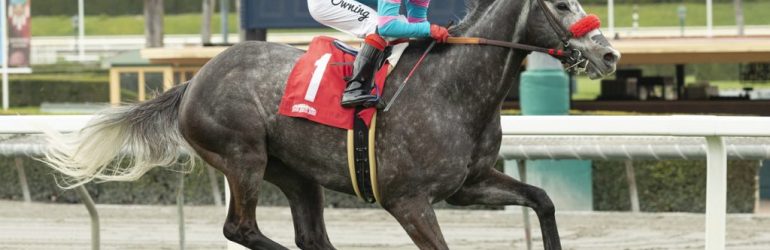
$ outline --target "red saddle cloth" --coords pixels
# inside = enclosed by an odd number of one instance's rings
[[[334,46],[334,38],[319,35],[312,40],[307,52],[298,60],[289,76],[279,108],[279,114],[291,117],[299,117],[330,126],[345,129],[352,129],[355,108],[343,108],[340,104],[342,94],[346,86],[345,77],[352,75],[352,63],[356,57]],[[376,86],[371,92],[380,95],[387,72],[388,66],[386,63],[377,73],[375,78]],[[369,127],[372,116],[376,112],[375,108],[369,108],[362,111],[358,114]]]

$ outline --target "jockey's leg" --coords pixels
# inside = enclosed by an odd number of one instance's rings
[[[382,60],[384,50],[388,43],[383,38],[376,34],[371,34],[367,36],[363,45],[357,56],[353,65],[353,74],[351,80],[347,82],[347,87],[344,92],[342,98],[341,105],[345,107],[366,106],[376,105],[377,100],[377,96],[371,94],[371,90],[373,83],[374,74],[380,61]]]

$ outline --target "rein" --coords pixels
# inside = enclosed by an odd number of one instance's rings
[[[499,40],[495,40],[477,37],[449,37],[446,43],[451,44],[465,44],[488,45],[501,47],[514,49],[518,49],[537,52],[545,53],[556,57],[568,59],[578,59],[581,54],[576,50],[566,50],[546,48],[511,42]],[[573,58],[576,54],[579,57]]]

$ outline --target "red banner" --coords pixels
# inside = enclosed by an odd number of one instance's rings
[[[8,63],[9,67],[29,67],[30,63],[30,39],[31,35],[30,28],[31,24],[30,15],[30,0],[8,0],[8,10],[6,14],[7,25],[8,25]]]

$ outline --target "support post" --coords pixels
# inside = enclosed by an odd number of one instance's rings
[[[636,213],[640,212],[640,208],[636,182],[635,177],[635,172],[632,160],[625,160],[626,175],[628,183],[629,189],[629,197],[631,204],[631,208],[632,212]]]
[[[75,189],[86,207],[88,211],[91,218],[91,240],[92,250],[96,250],[100,249],[100,234],[99,217],[94,202],[86,189],[83,184],[79,186],[75,188]]]
[[[214,203],[218,206],[223,206],[222,197],[221,198],[220,190],[218,185],[217,176],[215,170],[210,166],[206,165],[206,167],[208,174],[210,182],[212,192],[212,196],[214,200]]]
[[[733,0],[735,16],[735,20],[737,28],[737,35],[740,36],[744,36],[745,34],[745,25],[743,7],[743,0]]]
[[[146,47],[150,48],[159,47],[163,47],[164,26],[164,22],[163,18],[164,14],[164,6],[162,0],[144,0],[145,37],[146,41]]]
[[[202,14],[201,31],[200,36],[201,34],[201,42],[203,46],[210,45],[211,43],[211,20],[213,13],[215,2],[214,0],[202,0]]]
[[[615,36],[614,13],[614,0],[608,0],[608,28],[609,38],[610,36],[613,40]]]
[[[170,89],[175,85],[177,84],[174,80],[174,66],[170,66],[162,70],[163,74],[163,90],[164,92]],[[184,81],[180,81],[178,84],[184,83]]]
[[[707,171],[705,225],[705,250],[725,250],[726,218],[727,165],[726,152],[723,139],[718,136],[706,136],[707,144]]]
[[[15,157],[15,167],[16,167],[19,178],[20,184],[22,190],[23,196],[25,203],[30,203],[31,201],[31,197],[28,184],[26,175],[25,170],[23,166],[23,161],[21,157]]]
[[[2,107],[5,112],[9,109],[9,92],[8,69],[8,49],[7,18],[2,18],[0,21],[0,65],[2,65]],[[6,13],[7,5],[7,1],[1,1],[0,6],[0,13]]]
[[[85,29],[84,24],[84,0],[78,0],[78,59],[81,63],[85,60],[84,39],[84,33]]]
[[[709,38],[713,37],[713,7],[712,0],[708,0],[706,1],[707,17],[707,27],[706,36]]]
[[[531,224],[529,218],[529,208],[522,205],[522,211],[524,226],[525,234],[525,238],[527,250],[532,250]],[[519,178],[522,183],[526,183],[526,160],[517,160],[517,165],[519,173]]]
[[[760,181],[760,177],[761,169],[763,166],[763,160],[759,160],[758,162],[759,166],[756,173],[755,174],[755,178],[754,199],[755,197],[754,209],[753,214],[758,214],[761,208],[760,186],[761,185]]]
[[[137,99],[138,98],[137,102],[141,102],[146,100],[146,88],[145,83],[146,85],[145,75],[145,71],[140,69],[137,74],[138,74],[137,81],[137,85],[138,89],[137,90],[138,95]]]
[[[120,73],[118,69],[116,68],[111,68],[109,72],[110,76],[109,81],[109,88],[110,104],[114,107],[116,107],[120,105],[121,99],[120,93],[121,89],[120,82]]]
[[[266,41],[267,35],[267,30],[265,29],[246,29],[245,32],[245,40],[256,41]]]
[[[179,245],[181,250],[185,250],[185,231],[184,208],[184,180],[185,174],[180,172],[179,177],[177,196],[176,198],[178,214],[179,238]]]
[[[681,100],[684,98],[685,78],[685,65],[683,64],[678,64],[674,67],[676,67],[676,94],[677,100]]]
[[[220,0],[220,15],[221,21],[222,43],[224,44],[228,44],[229,28],[228,20],[229,8],[229,1],[227,0]]]

